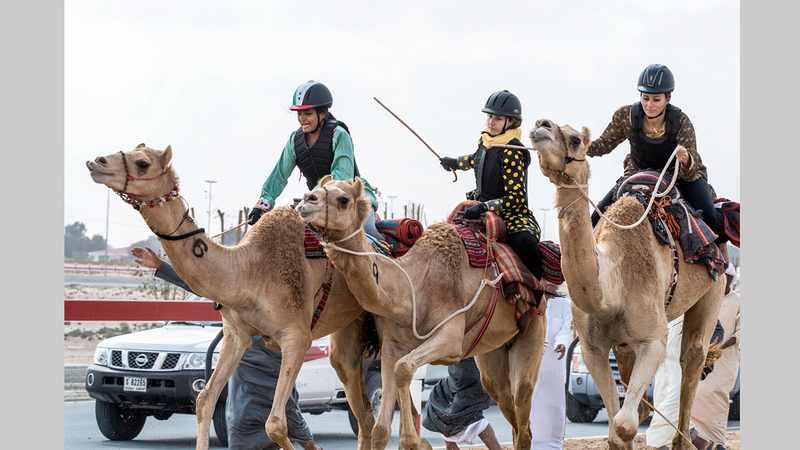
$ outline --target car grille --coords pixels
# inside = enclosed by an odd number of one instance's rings
[[[126,350],[111,350],[110,367],[114,368],[140,371],[171,370],[179,370],[181,361],[186,357],[186,353],[153,352],[149,352]]]

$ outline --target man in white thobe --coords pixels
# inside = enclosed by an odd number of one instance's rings
[[[532,436],[532,450],[562,450],[566,420],[566,395],[565,391],[566,375],[566,361],[564,357],[571,338],[572,311],[569,299],[557,293],[557,286],[546,281],[543,283],[547,300],[546,314],[547,322],[545,346],[537,381],[533,393],[530,417]]]
[[[726,271],[727,283],[725,296],[720,307],[719,319],[724,329],[724,335],[722,339],[724,352],[715,362],[713,372],[706,377],[700,384],[696,394],[691,417],[696,424],[701,436],[718,444],[714,450],[725,450],[724,444],[727,431],[730,392],[733,388],[739,371],[740,300],[740,295],[731,289],[737,280],[737,272],[731,263]]]

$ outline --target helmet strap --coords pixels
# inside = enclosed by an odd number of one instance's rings
[[[655,119],[659,117],[665,113],[666,107],[660,112],[660,113],[655,116],[652,117],[648,116],[643,110],[644,115],[649,119]]]
[[[318,123],[314,130],[309,134],[311,134],[315,133],[319,130],[322,125],[322,119],[320,118],[320,114],[318,109],[315,108],[316,115],[318,120]]]

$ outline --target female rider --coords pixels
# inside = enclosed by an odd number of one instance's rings
[[[665,65],[651,64],[641,72],[638,83],[641,101],[620,107],[614,114],[612,120],[600,137],[591,143],[586,154],[591,157],[607,155],[626,139],[630,142],[631,151],[624,159],[624,179],[642,170],[662,171],[674,150],[678,149],[676,156],[680,163],[676,185],[691,206],[702,211],[702,218],[711,229],[725,241],[724,220],[722,213],[716,209],[708,181],[707,169],[698,153],[693,125],[686,114],[670,103],[674,82],[673,74]],[[602,213],[613,201],[614,188],[597,205]],[[592,216],[592,225],[596,225],[600,218],[596,210]],[[674,164],[670,162],[670,173],[674,172]]]
[[[262,186],[261,195],[248,218],[253,225],[262,215],[274,207],[276,198],[281,194],[294,168],[298,167],[306,180],[308,188],[312,190],[323,176],[331,174],[334,180],[345,180],[360,176],[354,156],[353,144],[347,126],[338,120],[328,111],[334,101],[328,88],[321,83],[310,80],[297,87],[290,110],[296,111],[300,128],[291,134],[274,169]],[[364,225],[364,231],[379,240],[384,239],[375,226],[375,211],[379,206],[374,192],[368,181],[361,178],[366,194],[373,206],[368,219]]]
[[[501,146],[507,144],[521,147],[521,103],[517,97],[509,91],[505,90],[492,93],[481,111],[487,114],[487,127],[483,130],[475,153],[454,158],[442,157],[439,161],[445,170],[455,169],[464,170],[475,169],[476,182],[477,188],[465,194],[468,200],[475,200],[481,202],[465,210],[464,219],[476,219],[487,211],[495,212],[504,220],[508,235],[508,242],[510,246],[525,264],[528,269],[538,280],[542,275],[541,251],[538,244],[540,239],[540,228],[533,214],[528,208],[527,187],[527,170],[531,160],[529,151]]]

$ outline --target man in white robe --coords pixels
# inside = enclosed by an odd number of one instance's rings
[[[737,272],[731,263],[726,272],[727,282],[725,296],[720,307],[719,319],[724,329],[724,335],[722,340],[724,352],[714,363],[714,370],[700,384],[697,391],[691,416],[699,431],[699,435],[718,444],[714,450],[725,450],[724,444],[727,430],[730,392],[733,388],[739,371],[740,299],[740,295],[732,289],[737,279]]]
[[[530,419],[533,438],[531,450],[562,450],[566,420],[566,361],[564,357],[571,338],[572,311],[569,299],[557,293],[557,286],[544,280],[545,294],[547,301],[546,313],[547,321],[546,336],[543,356],[532,400]]]

